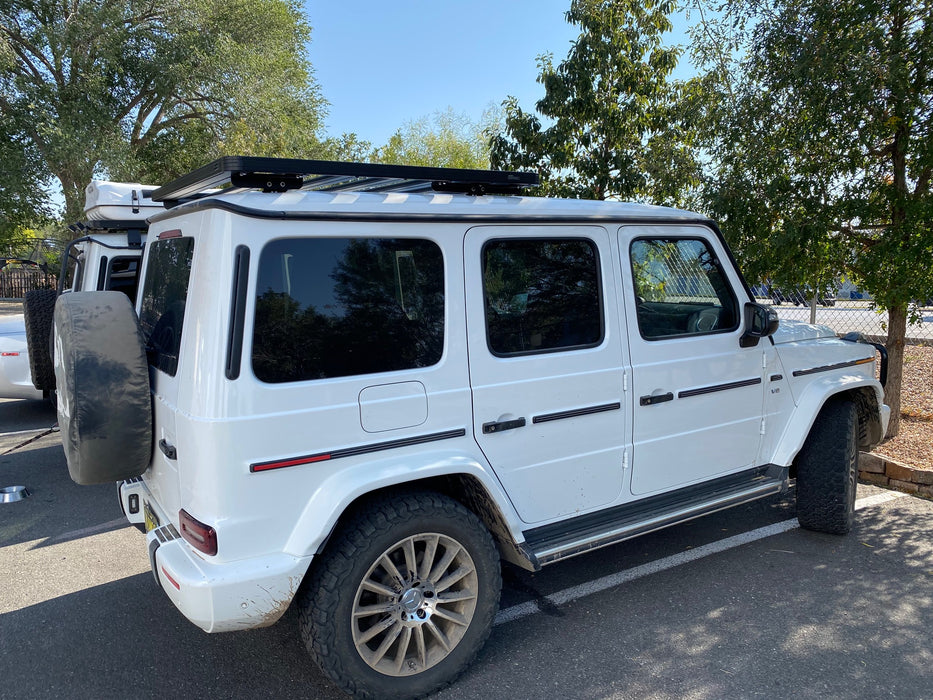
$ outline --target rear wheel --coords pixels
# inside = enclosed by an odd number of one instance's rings
[[[301,634],[310,653],[325,672],[343,689],[360,697],[420,697],[453,681],[471,662],[489,635],[498,604],[501,580],[497,551],[490,535],[478,518],[460,504],[439,494],[422,493],[378,501],[336,534],[314,569],[299,596]]]
[[[834,534],[846,534],[852,528],[858,469],[857,418],[855,405],[850,400],[836,399],[828,402],[821,411],[797,459],[796,501],[798,522],[806,529]]]

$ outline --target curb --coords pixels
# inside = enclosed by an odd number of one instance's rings
[[[874,453],[861,452],[859,456],[859,478],[863,482],[928,498],[933,498],[933,471],[916,469],[885,456]]]

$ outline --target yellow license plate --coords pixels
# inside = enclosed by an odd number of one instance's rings
[[[144,513],[145,529],[147,533],[155,528],[159,527],[159,520],[152,509],[149,504],[144,502],[144,507],[143,509]]]

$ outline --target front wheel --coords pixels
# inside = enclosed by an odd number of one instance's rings
[[[796,501],[798,522],[806,529],[834,534],[846,534],[852,528],[858,469],[857,416],[855,405],[849,400],[835,399],[829,401],[822,409],[797,459]]]
[[[341,688],[359,697],[420,697],[450,683],[469,665],[489,635],[498,605],[501,577],[497,550],[488,531],[473,513],[457,502],[435,493],[417,493],[377,501],[339,531],[319,559],[299,595],[300,631],[311,656]]]

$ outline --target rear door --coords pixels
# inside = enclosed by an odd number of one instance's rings
[[[741,348],[739,341],[744,329],[740,311],[747,296],[718,236],[701,226],[625,226],[618,232],[623,265],[623,293],[629,313],[634,400],[634,443],[632,493],[639,496],[677,488],[754,466],[761,438],[765,346]]]
[[[622,339],[614,285],[603,283],[614,278],[609,236],[604,228],[577,226],[528,227],[485,226],[469,229],[465,239],[465,268],[469,359],[474,413],[474,435],[523,520],[532,524],[590,510],[614,502],[621,495],[627,442]]]
[[[139,324],[145,340],[150,374],[150,384],[154,397],[155,447],[150,471],[146,475],[147,483],[155,498],[167,513],[177,514],[180,501],[177,458],[176,416],[181,379],[179,369],[179,359],[185,320],[189,285],[196,240],[173,230],[152,242],[146,261],[145,276],[139,302]]]

